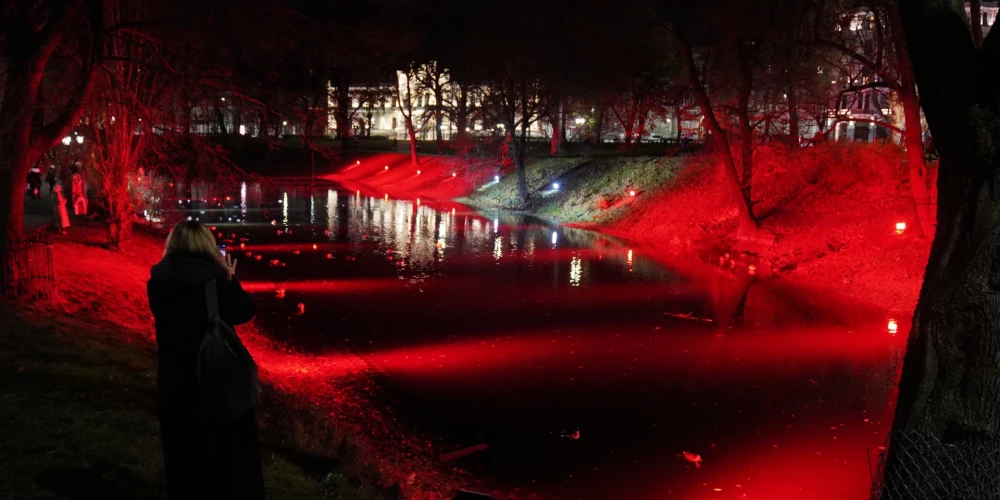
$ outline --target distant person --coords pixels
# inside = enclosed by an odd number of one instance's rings
[[[45,180],[48,185],[49,185],[50,189],[50,195],[54,195],[54,189],[58,181],[55,167],[51,165]]]
[[[171,500],[192,499],[224,499],[259,500],[265,497],[255,413],[252,403],[242,414],[221,416],[216,408],[231,401],[232,388],[245,388],[249,383],[234,370],[232,380],[236,381],[221,392],[206,393],[199,366],[203,366],[202,344],[210,322],[207,290],[214,290],[219,320],[230,326],[246,323],[254,316],[254,306],[236,277],[236,260],[221,256],[212,233],[197,221],[185,221],[176,225],[168,237],[162,261],[152,267],[147,287],[149,305],[154,317],[158,352],[159,421],[164,457],[167,498]],[[229,345],[239,344],[238,338],[233,338]]]
[[[86,191],[86,185],[83,176],[79,171],[73,174],[71,182],[72,187],[71,191],[72,195],[72,202],[75,215],[87,215],[88,211],[88,201]]]
[[[41,194],[42,178],[40,170],[37,166],[33,166],[30,170],[27,179],[29,190],[29,195],[34,199],[41,199]]]
[[[67,205],[67,201],[63,195],[62,191],[62,187],[57,185],[54,189],[54,194],[52,199],[52,203],[54,220],[54,229],[63,234],[67,234],[67,229],[70,225],[69,215]]]

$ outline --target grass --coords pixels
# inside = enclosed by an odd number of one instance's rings
[[[528,209],[540,217],[563,223],[601,223],[615,220],[626,213],[633,200],[630,191],[635,190],[637,197],[660,188],[676,176],[679,171],[680,160],[664,158],[612,158],[590,159],[578,158],[547,158],[530,161],[526,171],[528,188],[532,198]],[[517,187],[517,176],[513,172],[501,178],[500,182],[487,185],[462,200],[477,206],[513,208],[520,204]],[[552,189],[555,182],[560,184],[560,190]]]
[[[526,179],[529,192],[533,194],[543,190],[561,176],[587,162],[585,158],[544,158],[530,160],[526,169]],[[520,204],[516,174],[512,170],[508,175],[502,176],[499,182],[490,183],[460,200],[476,206],[487,207],[518,208]]]
[[[140,258],[159,243],[151,238],[138,238],[133,253],[113,254],[95,244],[101,233],[91,228],[75,228],[68,240],[55,242],[56,272],[61,277],[60,299],[48,303],[0,303],[0,445],[0,499],[52,498],[87,499],[105,498],[128,499],[163,498],[162,460],[156,411],[155,352],[144,294],[144,277],[149,263]],[[330,499],[361,500],[399,497],[398,489],[386,488],[377,468],[353,455],[353,441],[341,437],[318,409],[309,407],[280,392],[268,388],[259,409],[266,487],[270,499]]]

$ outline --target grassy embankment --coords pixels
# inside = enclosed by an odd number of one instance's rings
[[[841,301],[863,304],[906,317],[915,305],[929,249],[930,238],[919,238],[902,152],[893,146],[829,144],[795,151],[761,147],[755,155],[754,208],[763,228],[775,235],[775,245],[747,255],[742,265],[753,262],[761,274],[774,275],[809,292],[829,294]],[[705,154],[672,159],[658,158],[559,158],[530,161],[527,174],[532,198],[529,210],[543,218],[575,226],[592,228],[648,247],[661,255],[695,255],[711,263],[728,253],[739,254],[739,244],[735,241],[736,211],[714,160]],[[516,176],[509,175],[470,193],[463,201],[481,207],[517,207]],[[895,222],[907,222],[908,231],[895,235]],[[559,192],[552,190],[552,183],[560,182]]]
[[[70,235],[56,240],[54,251],[60,284],[60,298],[50,303],[0,303],[0,459],[0,497],[11,499],[44,498],[93,499],[97,498],[162,499],[162,463],[156,415],[155,360],[150,318],[145,301],[145,276],[161,250],[159,239],[139,235],[129,251],[117,255],[99,247],[103,235],[96,228],[74,228]],[[349,499],[390,498],[398,495],[393,489],[376,486],[388,481],[351,439],[344,439],[323,413],[274,390],[267,390],[260,411],[268,499]]]

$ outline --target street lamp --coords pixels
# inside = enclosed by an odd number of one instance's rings
[[[76,137],[76,141],[78,144],[82,144],[84,141],[84,137],[79,135],[77,136]]]
[[[63,138],[62,143],[67,146],[71,144],[72,140],[71,137],[67,136]]]

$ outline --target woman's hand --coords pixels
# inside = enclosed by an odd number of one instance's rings
[[[220,255],[219,259],[219,263],[226,272],[227,276],[227,280],[231,280],[234,275],[235,275],[236,271],[237,260],[232,258],[232,256],[227,254],[224,257]]]

